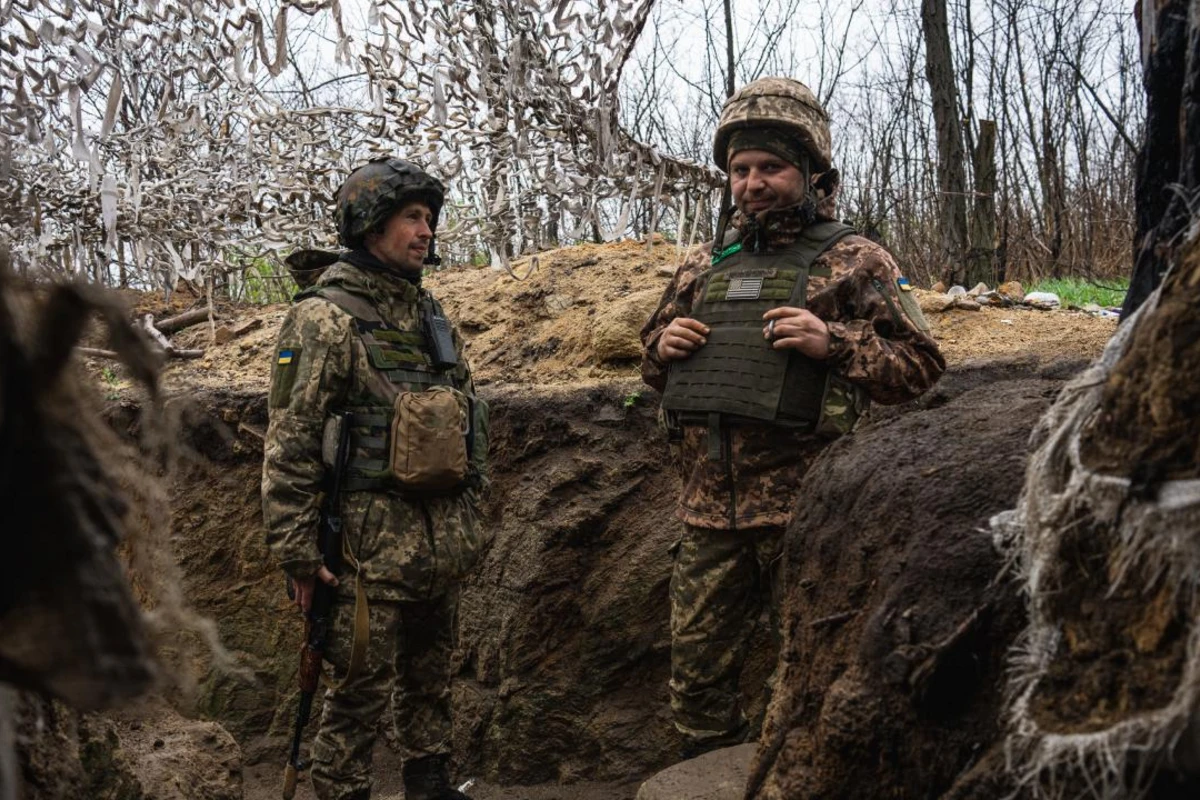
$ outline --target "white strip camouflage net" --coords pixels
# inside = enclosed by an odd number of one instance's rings
[[[419,161],[454,190],[440,237],[445,242],[470,235],[499,254],[532,249],[543,226],[564,231],[597,228],[610,237],[623,231],[602,226],[597,204],[618,204],[618,226],[627,219],[630,199],[655,193],[662,202],[682,191],[707,192],[723,181],[717,170],[667,156],[625,134],[618,124],[617,90],[622,70],[653,5],[653,0],[586,3],[569,0],[472,1],[390,0],[368,3],[365,30],[348,30],[341,3],[286,0],[265,16],[244,0],[0,0],[0,233],[12,240],[17,261],[59,270],[93,271],[96,261],[118,258],[168,286],[178,274],[195,279],[212,262],[239,262],[297,247],[333,244],[327,207],[333,191],[352,167],[375,155],[398,155]],[[288,36],[308,21],[333,31],[333,53],[346,79],[358,77],[357,94],[341,104],[304,89],[300,100],[281,104],[278,77],[308,55],[295,53]]]
[[[1143,496],[1128,480],[1091,471],[1080,460],[1081,433],[1099,409],[1106,378],[1129,345],[1138,322],[1146,318],[1158,304],[1157,292],[1132,319],[1122,325],[1097,362],[1067,386],[1034,433],[1034,440],[1045,439],[1029,460],[1025,487],[1017,508],[995,516],[991,522],[997,544],[1012,559],[1028,599],[1029,625],[1013,651],[1010,678],[1008,769],[1020,787],[1034,797],[1130,800],[1145,795],[1156,768],[1170,761],[1182,737],[1195,737],[1200,706],[1200,500],[1200,479],[1163,482],[1154,496]],[[1140,580],[1147,596],[1166,583],[1183,610],[1186,648],[1181,674],[1176,677],[1169,701],[1157,708],[1130,712],[1100,727],[1081,724],[1079,732],[1054,732],[1041,727],[1032,708],[1035,695],[1063,646],[1062,622],[1051,613],[1052,575],[1059,569],[1063,540],[1084,519],[1110,531],[1110,594],[1128,580]]]

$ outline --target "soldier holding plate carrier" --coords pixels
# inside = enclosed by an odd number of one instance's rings
[[[670,588],[672,642],[670,692],[675,725],[684,737],[684,757],[745,741],[751,731],[739,699],[738,683],[755,622],[767,597],[777,632],[779,598],[778,571],[782,542],[804,473],[833,439],[850,431],[870,401],[887,404],[908,401],[930,388],[946,366],[891,254],[834,219],[832,206],[840,175],[832,168],[828,116],[810,90],[798,80],[767,77],[746,85],[725,103],[714,139],[715,164],[727,172],[735,207],[722,213],[712,247],[691,257],[679,268],[642,332],[644,381],[660,392],[669,435],[679,446],[683,485],[677,508],[685,532],[677,546]]]
[[[421,280],[425,263],[436,263],[432,243],[445,193],[441,183],[413,164],[399,159],[380,159],[354,170],[336,193],[336,220],[344,254],[306,251],[298,263],[323,270],[297,297],[281,327],[272,375],[262,488],[264,518],[270,550],[290,579],[296,602],[308,615],[308,632],[301,670],[301,710],[285,780],[285,797],[291,797],[300,768],[300,738],[325,660],[332,667],[312,754],[311,781],[320,800],[365,800],[370,797],[372,753],[379,721],[391,700],[394,726],[404,753],[403,775],[406,800],[468,800],[448,779],[451,732],[450,681],[459,582],[478,559],[483,541],[478,518],[479,497],[486,481],[487,407],[476,395],[459,336]]]

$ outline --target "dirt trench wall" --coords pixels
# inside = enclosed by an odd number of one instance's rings
[[[669,548],[680,532],[672,512],[678,485],[652,400],[634,380],[580,388],[508,387],[484,390],[492,406],[493,484],[484,514],[495,540],[462,592],[454,749],[462,771],[504,783],[620,779],[648,773],[674,760],[677,747],[667,703]],[[208,662],[190,664],[200,685],[196,710],[225,724],[240,743],[249,762],[282,758],[296,706],[294,687],[300,624],[285,598],[281,573],[269,562],[263,539],[259,501],[261,434],[267,425],[264,396],[215,393],[193,396],[184,415],[183,442],[192,452],[176,479],[174,539],[193,603],[219,625],[223,641],[250,676],[212,671]],[[753,707],[775,656],[764,632],[746,678],[747,701]]]
[[[642,777],[675,760],[678,744],[670,722],[667,696],[669,548],[680,532],[672,513],[678,481],[656,418],[655,396],[630,381],[569,388],[486,387],[493,412],[493,484],[485,514],[495,541],[465,586],[461,603],[454,749],[460,772],[507,784]],[[798,685],[807,704],[787,746],[866,781],[850,754],[804,743],[803,725],[819,723],[823,693],[852,667],[887,683],[912,668],[859,653],[863,626],[882,602],[902,620],[909,600],[925,615],[924,579],[955,601],[941,601],[946,625],[985,586],[994,564],[989,542],[977,530],[990,514],[1015,503],[1029,429],[1066,374],[1010,363],[980,365],[949,373],[933,393],[904,409],[880,409],[875,421],[831,452],[832,468],[851,487],[866,476],[893,476],[886,493],[851,490],[852,508],[835,505],[837,486],[820,477],[808,487],[797,540],[817,549],[800,560],[794,604],[805,604],[792,622],[804,644],[791,652],[792,698]],[[235,736],[248,762],[282,759],[296,707],[295,672],[301,627],[263,543],[259,502],[261,437],[266,425],[265,398],[259,394],[209,393],[191,396],[182,435],[192,454],[176,477],[174,536],[189,595],[197,610],[213,618],[243,674],[213,670],[207,661],[184,663],[200,682],[195,711],[220,722]],[[986,704],[947,718],[907,751],[946,769],[950,762],[922,749],[944,735],[960,743],[988,727],[982,721],[996,706]],[[759,639],[742,685],[752,712],[775,656],[764,632]],[[907,726],[925,724],[898,689],[896,721],[885,726],[896,741],[907,741]],[[970,631],[1005,637],[1011,618],[1003,611]],[[978,697],[999,696],[997,675],[984,671]],[[888,754],[872,742],[862,753],[903,764],[904,753]],[[909,661],[931,634],[916,621]],[[985,653],[988,666],[998,659],[1003,643]],[[938,555],[939,530],[953,545]],[[869,623],[887,632],[892,622]]]
[[[785,602],[782,688],[772,702],[756,767],[764,800],[997,797],[1007,785],[1005,776],[990,750],[1000,736],[1006,651],[1023,624],[1024,612],[1014,580],[1000,576],[1002,564],[988,527],[989,516],[1014,506],[1022,484],[1029,432],[1061,386],[1061,381],[1033,376],[983,385],[953,398],[943,386],[921,408],[867,428],[834,446],[804,482],[807,498],[789,532],[785,572],[789,591]]]

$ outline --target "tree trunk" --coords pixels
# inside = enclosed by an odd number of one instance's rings
[[[1143,1],[1136,5],[1137,27],[1143,38],[1143,80],[1147,96],[1147,108],[1144,140],[1138,157],[1135,191],[1136,219],[1132,281],[1122,309],[1122,319],[1133,313],[1161,282],[1173,250],[1170,244],[1190,220],[1190,192],[1168,191],[1167,187],[1176,182],[1189,190],[1196,188],[1196,147],[1189,153],[1181,149],[1187,139],[1195,143],[1200,136],[1200,104],[1196,103],[1197,86],[1194,66],[1200,56],[1200,42],[1194,29],[1189,32],[1188,3],[1183,0]],[[1184,108],[1185,96],[1193,101]],[[1186,81],[1179,80],[1186,70]]]
[[[990,120],[981,120],[974,156],[973,170],[975,191],[971,224],[971,247],[966,269],[965,285],[970,287],[982,282],[994,287],[996,280],[995,259],[996,237],[996,210],[995,197],[997,178],[995,159],[996,123]]]
[[[958,98],[949,33],[946,0],[922,0],[922,22],[926,51],[926,75],[930,88],[937,140],[940,232],[944,280],[952,284],[964,279],[964,263],[967,247],[967,234],[965,154],[958,108]]]

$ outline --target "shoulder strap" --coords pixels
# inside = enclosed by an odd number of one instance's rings
[[[820,256],[835,244],[847,236],[856,232],[853,227],[834,221],[825,221],[808,226],[788,249],[806,273],[812,271],[812,266]],[[819,271],[812,274],[828,276],[827,272]]]
[[[335,284],[310,287],[300,292],[294,298],[294,302],[311,297],[319,297],[333,304],[354,318],[370,322],[382,322],[382,318],[372,303],[366,298]]]
[[[815,223],[804,229],[801,238],[818,244],[817,256],[843,238],[856,233],[856,228],[834,220],[828,220]]]

